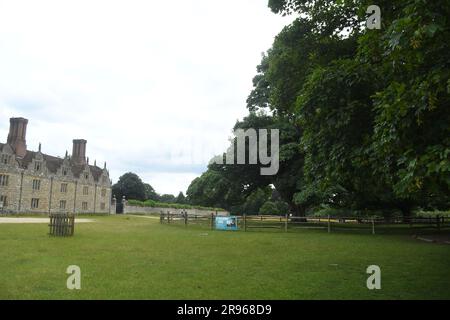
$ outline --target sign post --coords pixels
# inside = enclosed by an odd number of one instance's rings
[[[239,219],[235,216],[218,216],[214,218],[215,222],[215,228],[218,230],[231,230],[233,231],[238,230],[238,226],[237,219]]]

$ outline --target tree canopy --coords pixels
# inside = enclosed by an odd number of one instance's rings
[[[276,128],[280,130],[280,171],[274,176],[260,176],[257,165],[210,165],[207,172],[191,184],[188,191],[188,200],[204,205],[215,205],[227,208],[235,207],[242,211],[269,185],[273,185],[292,213],[302,215],[310,208],[321,205],[359,210],[399,210],[406,216],[416,207],[435,209],[450,208],[450,178],[450,69],[449,30],[450,2],[442,0],[381,1],[377,3],[381,10],[381,29],[366,29],[365,24],[370,1],[342,0],[338,1],[312,0],[269,0],[269,8],[276,14],[296,14],[297,18],[277,35],[272,47],[262,56],[247,102],[249,115],[236,123],[235,128]],[[269,198],[260,205],[260,212],[277,211]]]
[[[138,175],[134,173],[128,172],[121,176],[116,184],[113,185],[112,190],[113,193],[117,199],[122,199],[123,195],[127,199],[132,199],[141,201],[146,200],[146,187]]]

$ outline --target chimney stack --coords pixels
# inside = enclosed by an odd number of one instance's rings
[[[27,150],[26,141],[26,132],[28,120],[24,118],[10,118],[10,128],[7,140],[7,144],[11,145],[15,152],[16,156],[23,158],[26,154]]]
[[[83,139],[74,139],[73,142],[72,160],[75,164],[80,165],[85,165],[86,163],[86,147],[87,141]]]

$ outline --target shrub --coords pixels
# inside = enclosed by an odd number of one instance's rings
[[[224,209],[220,208],[206,207],[191,205],[184,204],[170,203],[159,202],[151,200],[142,201],[131,199],[127,201],[129,205],[133,206],[146,207],[156,207],[165,208],[186,209],[197,209],[201,210],[220,211],[225,211]]]

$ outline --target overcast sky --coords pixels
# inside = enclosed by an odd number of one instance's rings
[[[252,87],[251,82],[263,52],[270,47],[276,34],[293,19],[274,15],[267,6],[267,0],[183,0],[161,1],[108,0],[46,1],[0,0],[0,142],[6,142],[10,117],[25,117],[29,119],[27,134],[28,149],[37,150],[40,141],[44,153],[62,157],[67,149],[71,154],[72,138],[88,139],[87,150],[91,165],[96,160],[101,167],[105,160],[114,183],[125,172],[134,171],[159,192],[176,194],[180,191],[185,192],[190,182],[204,171],[210,158],[226,149],[233,125],[246,114],[245,101]]]

